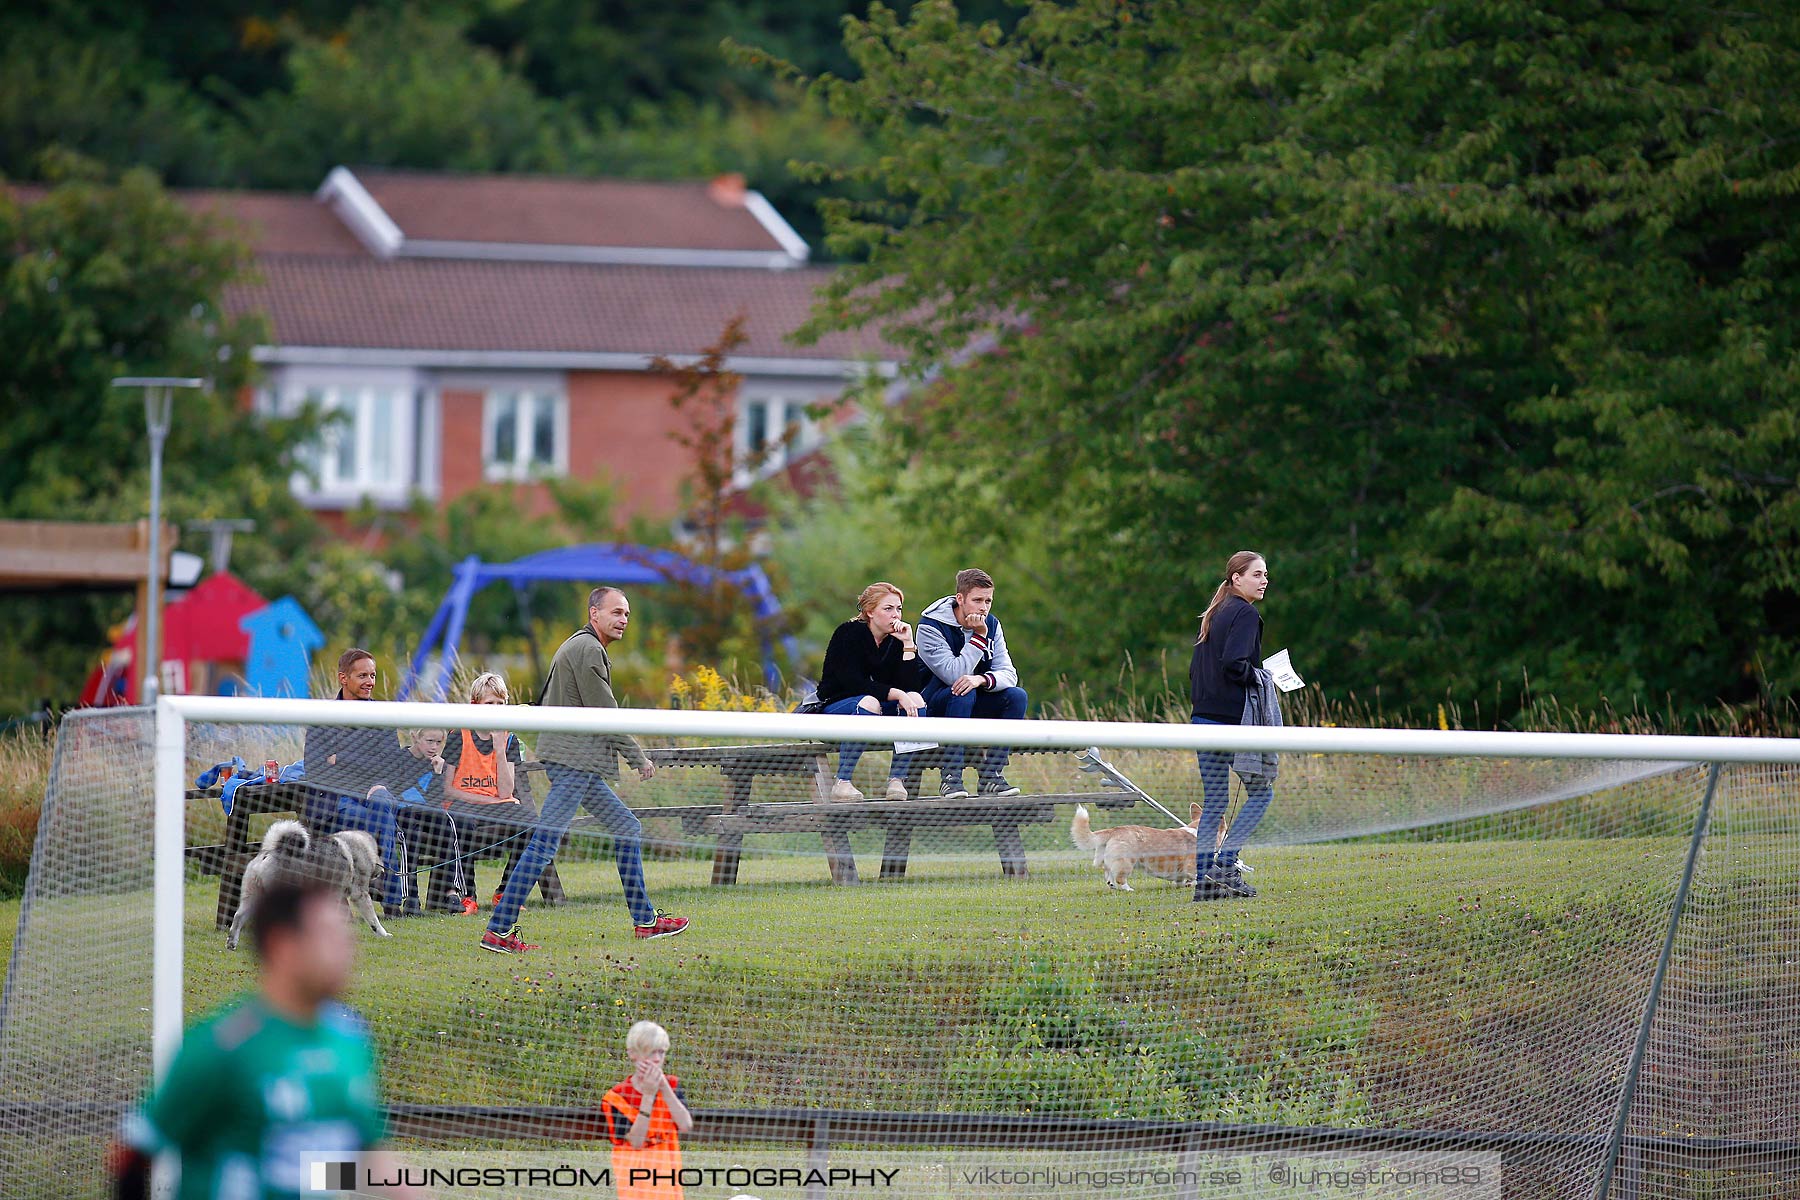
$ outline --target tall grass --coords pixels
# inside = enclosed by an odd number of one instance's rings
[[[31,727],[20,727],[0,734],[0,896],[14,896],[22,892],[27,874],[42,801],[47,788],[54,754],[54,733]]]

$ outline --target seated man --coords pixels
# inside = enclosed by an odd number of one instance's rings
[[[915,638],[919,659],[930,672],[923,691],[929,717],[1022,719],[1026,715],[1028,696],[1017,684],[1018,679],[999,620],[991,614],[995,588],[993,579],[981,569],[969,568],[956,574],[956,593],[927,606],[920,618]],[[986,749],[978,773],[978,793],[983,796],[1010,796],[1019,792],[1003,776],[1010,753],[1006,747]],[[941,797],[958,798],[970,794],[963,788],[964,749],[948,745],[939,752],[942,769]]]
[[[301,815],[321,837],[341,829],[360,829],[375,835],[385,870],[382,900],[389,916],[401,916],[404,893],[403,855],[398,844],[396,819],[399,806],[389,788],[401,751],[393,729],[349,726],[317,726],[306,729],[304,755],[306,784],[324,803],[311,805]],[[371,701],[379,670],[372,653],[353,647],[339,656],[337,700]]]

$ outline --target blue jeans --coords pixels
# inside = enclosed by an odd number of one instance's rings
[[[649,925],[657,919],[644,882],[641,852],[641,823],[606,781],[598,775],[557,764],[545,764],[550,784],[538,821],[495,906],[488,930],[503,935],[513,926],[530,891],[555,856],[578,808],[584,808],[600,819],[614,842],[615,857],[626,900],[635,925]]]
[[[853,696],[843,698],[828,704],[821,713],[831,715],[900,715],[902,711],[897,701],[879,701],[876,697]],[[848,743],[839,745],[838,780],[852,780],[857,765],[868,747],[861,743]],[[917,775],[918,769],[912,761],[917,755],[894,755],[890,776],[909,784]],[[875,700],[879,707],[879,713],[871,713],[861,705],[865,699]]]
[[[1219,834],[1230,800],[1230,771],[1233,751],[1196,751],[1203,788],[1202,812],[1197,829],[1196,870],[1200,875],[1213,868],[1229,870],[1235,867],[1239,853],[1262,818],[1272,798],[1272,785],[1266,780],[1244,781],[1246,798],[1235,820],[1231,822],[1223,843],[1219,844]],[[1224,723],[1208,718],[1195,716],[1190,719],[1192,724],[1219,725]]]
[[[933,717],[1023,719],[1027,712],[1028,694],[1017,686],[991,691],[976,689],[959,696],[953,694],[950,687],[939,684],[925,694],[928,714]],[[987,747],[984,752],[978,773],[983,780],[1002,776],[1009,760],[1010,750],[1006,747]],[[965,763],[965,748],[959,745],[946,745],[937,752],[946,781],[959,779]]]
[[[338,822],[342,828],[368,832],[376,837],[384,868],[382,902],[386,905],[400,905],[405,895],[405,875],[395,855],[398,803],[386,787],[375,787],[366,800],[347,795],[337,797]]]

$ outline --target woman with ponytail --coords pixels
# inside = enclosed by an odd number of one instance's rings
[[[1190,667],[1192,724],[1242,724],[1246,695],[1262,662],[1262,620],[1256,606],[1265,596],[1270,578],[1264,558],[1253,551],[1239,551],[1228,560],[1223,577],[1202,617]],[[1265,779],[1245,779],[1246,799],[1221,844],[1219,835],[1230,799],[1231,751],[1198,751],[1197,756],[1203,788],[1202,813],[1198,824],[1195,899],[1248,898],[1257,894],[1243,879],[1236,857],[1265,812],[1272,797],[1272,785]]]

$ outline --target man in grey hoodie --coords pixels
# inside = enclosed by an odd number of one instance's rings
[[[600,818],[613,839],[618,869],[638,939],[664,938],[684,931],[688,919],[658,913],[650,903],[644,882],[641,852],[641,823],[614,791],[622,755],[645,781],[655,773],[655,766],[631,736],[547,732],[538,739],[537,756],[544,762],[550,784],[537,825],[494,910],[480,945],[496,953],[517,954],[536,948],[522,939],[515,921],[529,892],[554,856],[578,807]],[[596,587],[588,597],[588,622],[557,649],[538,704],[542,706],[618,708],[611,686],[608,647],[624,636],[631,615],[628,600],[618,587]]]
[[[919,659],[931,672],[922,693],[927,703],[927,715],[937,717],[1023,719],[1029,703],[1011,659],[1000,623],[991,613],[996,585],[987,572],[971,567],[957,573],[955,594],[939,599],[923,611],[914,634]],[[978,771],[978,791],[981,796],[1015,796],[1020,789],[1007,783],[1003,773],[1010,754],[1006,747],[987,748]],[[964,750],[958,745],[940,750],[943,778],[939,794],[945,799],[968,796],[963,786]]]

